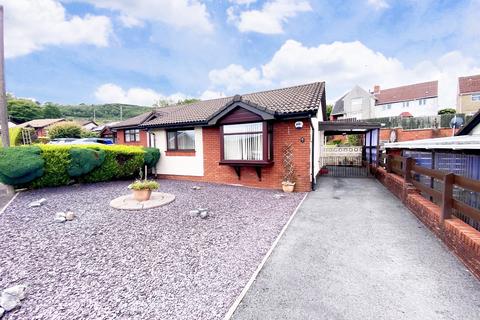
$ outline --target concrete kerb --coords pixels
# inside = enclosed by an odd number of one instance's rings
[[[270,256],[290,224],[296,215],[299,209],[307,197],[309,193],[307,193],[302,199],[287,222],[284,226],[266,254],[239,295],[229,309],[225,315],[223,320],[229,320],[233,315],[241,302],[244,298],[260,272],[263,268],[267,261]]]
[[[8,207],[16,198],[20,192],[16,192],[14,195],[7,203],[0,211],[0,215],[4,213],[4,212]]]

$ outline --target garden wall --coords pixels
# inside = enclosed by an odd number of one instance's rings
[[[452,250],[476,277],[480,279],[480,232],[475,229],[456,217],[447,220],[442,224],[440,220],[441,208],[437,205],[424,198],[412,185],[406,183],[403,178],[392,173],[388,173],[382,168],[372,168],[375,172],[375,176],[381,183],[404,203],[409,210]]]

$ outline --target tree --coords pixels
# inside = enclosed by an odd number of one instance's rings
[[[61,118],[62,116],[62,114],[58,106],[52,103],[46,103],[43,109],[43,117],[46,119],[50,119]]]
[[[7,106],[9,115],[11,120],[15,122],[21,123],[36,119],[42,118],[43,114],[43,111],[39,105],[33,101],[28,99],[23,99],[12,97],[10,97],[7,102]]]
[[[330,116],[333,109],[333,105],[329,104],[330,105],[327,105],[326,111],[327,119],[324,120],[330,119]]]
[[[449,114],[456,114],[456,110],[452,108],[444,108],[446,109],[442,109],[438,111],[438,115]]]
[[[63,122],[65,123],[61,123],[51,126],[48,131],[48,135],[50,139],[65,138],[81,138],[82,134],[82,128],[78,125],[72,122],[73,123],[67,123]]]

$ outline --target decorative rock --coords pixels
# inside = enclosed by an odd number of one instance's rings
[[[202,211],[200,212],[200,216],[202,219],[206,219],[208,216],[208,211]]]
[[[57,212],[56,215],[57,218],[63,217],[64,219],[66,217],[66,213],[62,212]]]
[[[202,212],[207,211],[209,210],[205,208],[198,208],[198,211]]]
[[[5,310],[4,309],[0,307],[0,318],[2,318],[3,314],[4,316]]]
[[[202,188],[199,186],[194,186],[190,189],[196,190],[200,190]]]
[[[55,217],[54,221],[58,223],[62,223],[66,221],[66,218],[64,217],[59,216]]]
[[[71,221],[74,220],[75,216],[74,212],[70,211],[69,211],[65,213],[65,218],[67,221]]]
[[[276,199],[280,199],[286,196],[287,195],[281,194],[275,194],[273,197]]]
[[[199,215],[200,213],[200,211],[198,210],[193,210],[189,211],[190,216],[195,217]]]
[[[4,292],[3,292],[1,296],[0,297],[0,307],[1,307],[6,311],[10,311],[18,307],[20,307],[21,303],[19,298],[17,296],[8,294]]]
[[[30,205],[27,206],[32,207],[39,207],[43,205],[46,201],[46,199],[44,198],[39,199],[41,200],[34,201],[28,204]]]
[[[11,287],[4,290],[3,291],[4,294],[7,294],[12,295],[18,297],[19,300],[23,300],[25,297],[25,292],[27,288],[27,286],[25,285],[17,285],[12,287]]]

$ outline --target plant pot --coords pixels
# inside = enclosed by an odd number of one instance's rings
[[[149,200],[151,196],[152,190],[146,189],[142,189],[144,190],[132,190],[133,192],[133,198],[138,201],[140,201],[140,202]]]
[[[287,182],[282,182],[282,188],[284,192],[289,193],[293,192],[294,191],[295,183]]]

